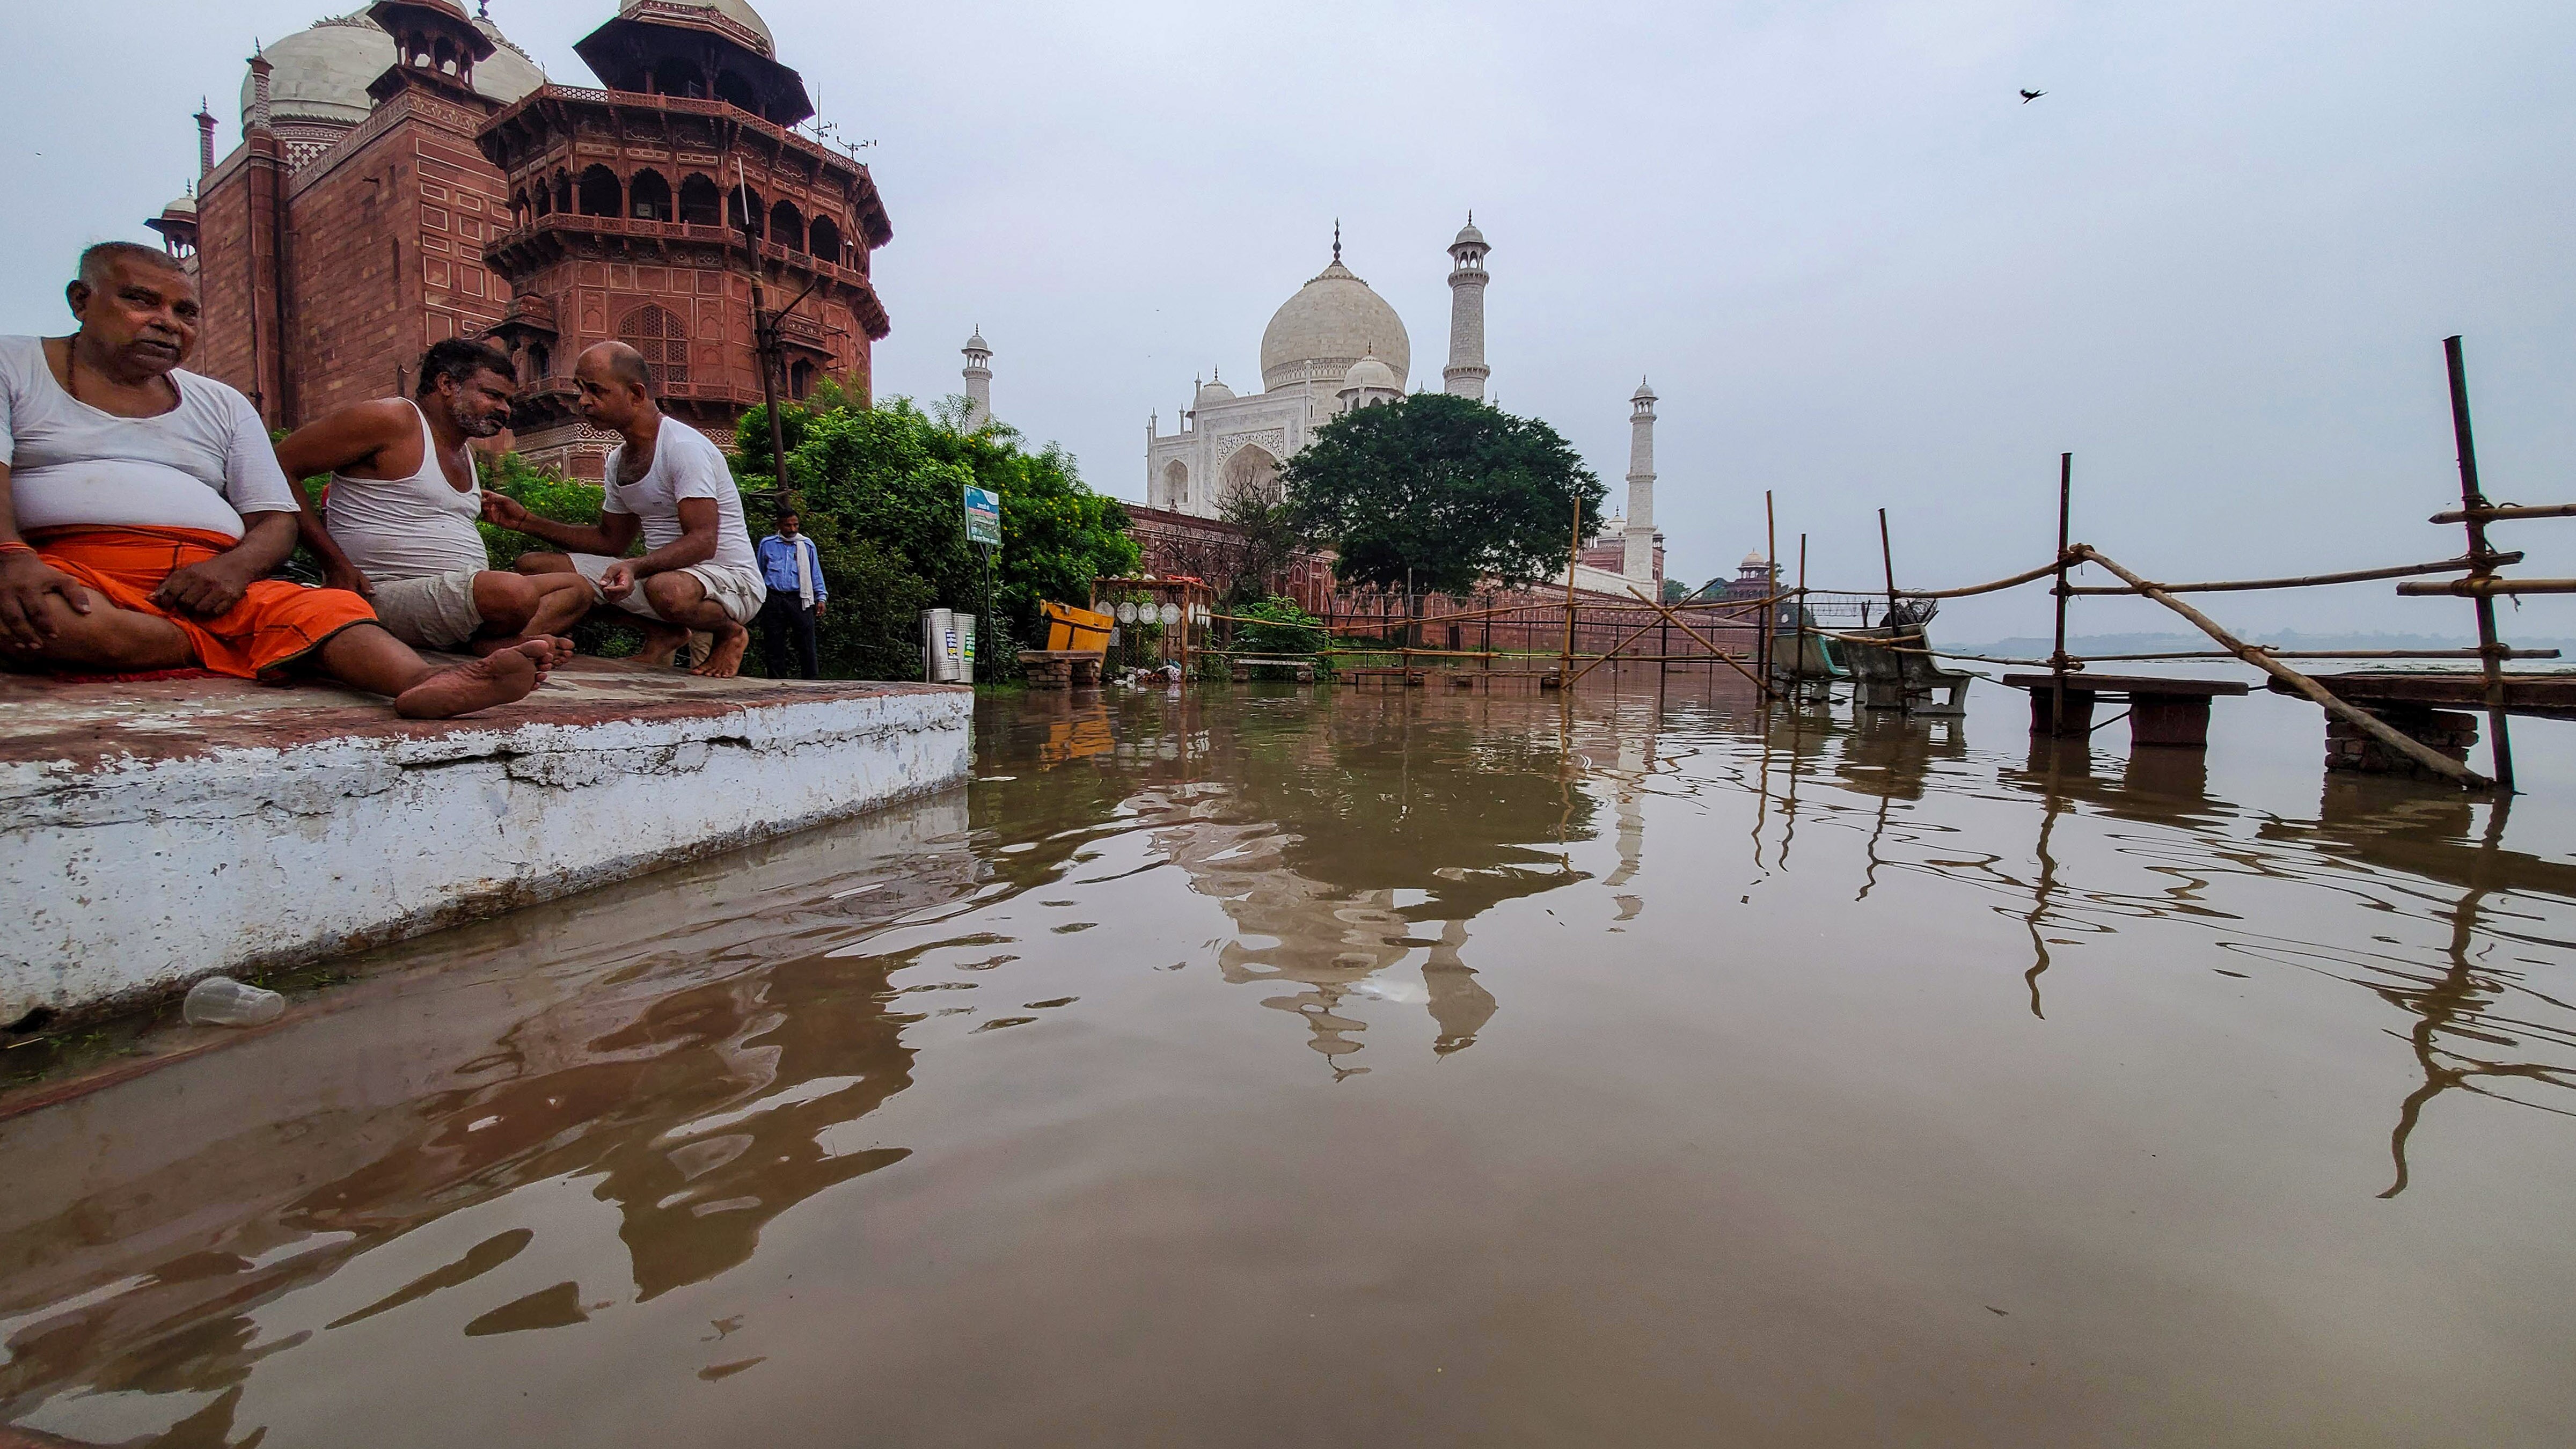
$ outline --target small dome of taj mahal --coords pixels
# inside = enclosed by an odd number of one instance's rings
[[[1402,379],[1372,352],[1367,352],[1349,368],[1344,377],[1342,391],[1362,389],[1401,392]]]

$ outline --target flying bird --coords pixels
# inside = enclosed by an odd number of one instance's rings
[[[2022,103],[2026,104],[2037,99],[2046,94],[2046,91],[2023,89],[2019,91]]]

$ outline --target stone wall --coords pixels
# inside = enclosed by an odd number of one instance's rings
[[[970,765],[972,693],[962,687],[845,682],[710,681],[606,661],[578,660],[522,704],[451,722],[402,722],[378,699],[327,686],[274,690],[225,679],[86,686],[0,675],[0,899],[0,1027],[38,1009],[69,1016],[147,1002],[205,975],[288,966],[486,916],[799,829],[961,781]]]

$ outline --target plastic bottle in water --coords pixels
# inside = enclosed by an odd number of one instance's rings
[[[224,976],[212,976],[199,981],[186,993],[182,1016],[189,1025],[248,1027],[274,1021],[284,1011],[285,1001],[279,993],[242,983]]]

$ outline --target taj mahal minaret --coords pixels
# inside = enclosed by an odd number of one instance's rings
[[[991,371],[988,364],[992,354],[977,325],[961,350],[968,363],[962,371],[969,407],[965,423],[966,430],[972,432],[991,420]]]
[[[1632,397],[1631,459],[1626,477],[1628,492],[1622,573],[1629,579],[1651,584],[1655,577],[1654,472],[1654,431],[1656,395],[1644,379]]]
[[[1485,356],[1484,293],[1490,277],[1483,264],[1489,249],[1470,212],[1466,223],[1448,250],[1454,264],[1448,280],[1453,292],[1450,358],[1443,375],[1446,393],[1483,401],[1486,382],[1490,375]]]

